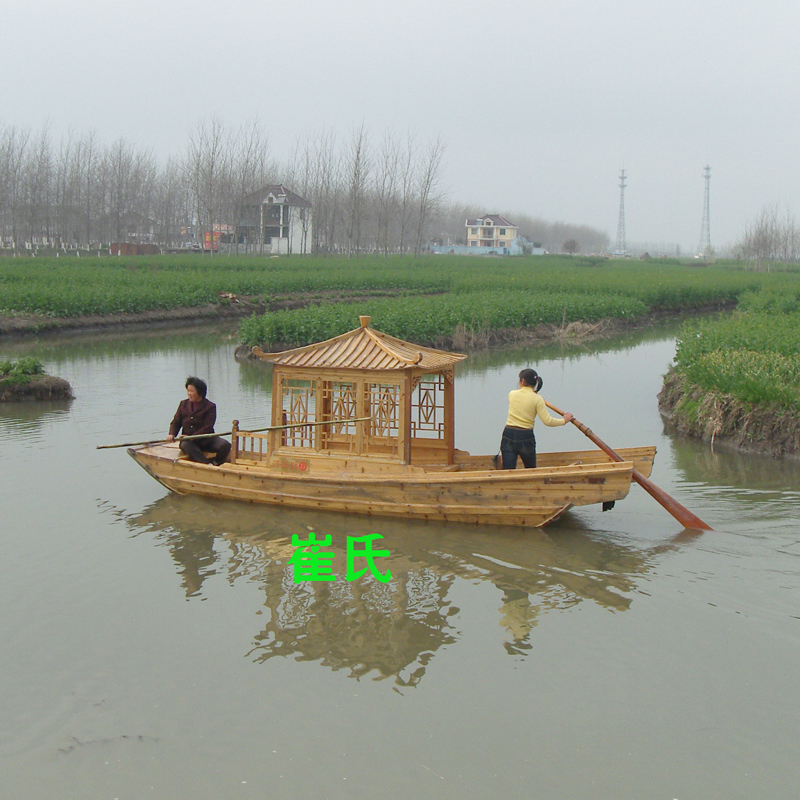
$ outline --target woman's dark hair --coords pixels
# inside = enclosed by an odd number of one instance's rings
[[[519,374],[519,379],[526,385],[534,389],[534,391],[538,392],[542,389],[543,382],[542,378],[538,375],[536,371],[530,368],[525,368]]]
[[[205,398],[207,394],[207,385],[202,379],[192,376],[187,378],[185,384],[185,388],[188,388],[189,384],[193,386],[201,397],[201,398]]]

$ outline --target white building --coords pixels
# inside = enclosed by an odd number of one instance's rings
[[[281,184],[266,186],[244,197],[240,205],[236,229],[236,243],[248,253],[301,254],[310,253],[312,216],[310,203]]]

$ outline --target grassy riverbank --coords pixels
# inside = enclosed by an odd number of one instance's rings
[[[800,455],[800,288],[785,287],[782,291],[766,289],[742,294],[737,312],[717,320],[695,321],[684,326],[678,341],[674,366],[667,375],[660,399],[661,408],[679,430],[707,440],[728,442],[738,447],[765,451],[776,455],[791,454]]]

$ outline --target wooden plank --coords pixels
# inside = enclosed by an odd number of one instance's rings
[[[341,510],[347,510],[355,502],[366,498],[373,502],[384,500],[394,503],[430,504],[434,506],[449,502],[472,504],[477,498],[488,507],[528,503],[531,498],[558,505],[596,503],[623,497],[630,488],[632,463],[617,463],[592,468],[581,466],[550,470],[533,482],[524,470],[492,473],[484,476],[441,473],[437,475],[401,474],[388,474],[384,476],[335,474],[318,476],[310,469],[302,475],[259,468],[248,469],[249,483],[259,486],[262,493],[281,493],[288,487],[294,487],[291,492],[317,498],[324,498]],[[165,478],[177,468],[185,475],[202,475],[202,482],[208,482],[208,471],[223,477],[230,469],[227,464],[220,468],[189,462],[162,461],[165,468],[158,473]],[[159,459],[154,458],[148,467],[157,471]]]

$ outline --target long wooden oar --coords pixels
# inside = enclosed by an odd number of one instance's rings
[[[649,494],[686,528],[696,530],[713,530],[711,527],[640,473],[634,468],[632,475],[633,479]],[[620,455],[598,437],[584,424],[574,418],[570,421],[585,435],[611,458],[616,461],[625,461]],[[546,405],[562,417],[566,412],[546,401]]]
[[[237,432],[244,435],[251,433],[279,430],[283,430],[301,427],[308,427],[324,425],[337,424],[365,421],[369,421],[372,417],[364,417],[361,418],[335,419],[317,422],[308,422],[251,429],[246,431],[241,429]],[[96,449],[109,449],[142,445],[165,443],[171,441],[168,439],[162,439],[160,440],[148,440],[118,444],[104,445],[97,446]],[[172,441],[176,442],[195,439],[205,438],[209,438],[213,436],[226,436],[231,435],[233,431],[217,433],[208,433],[177,437]]]

